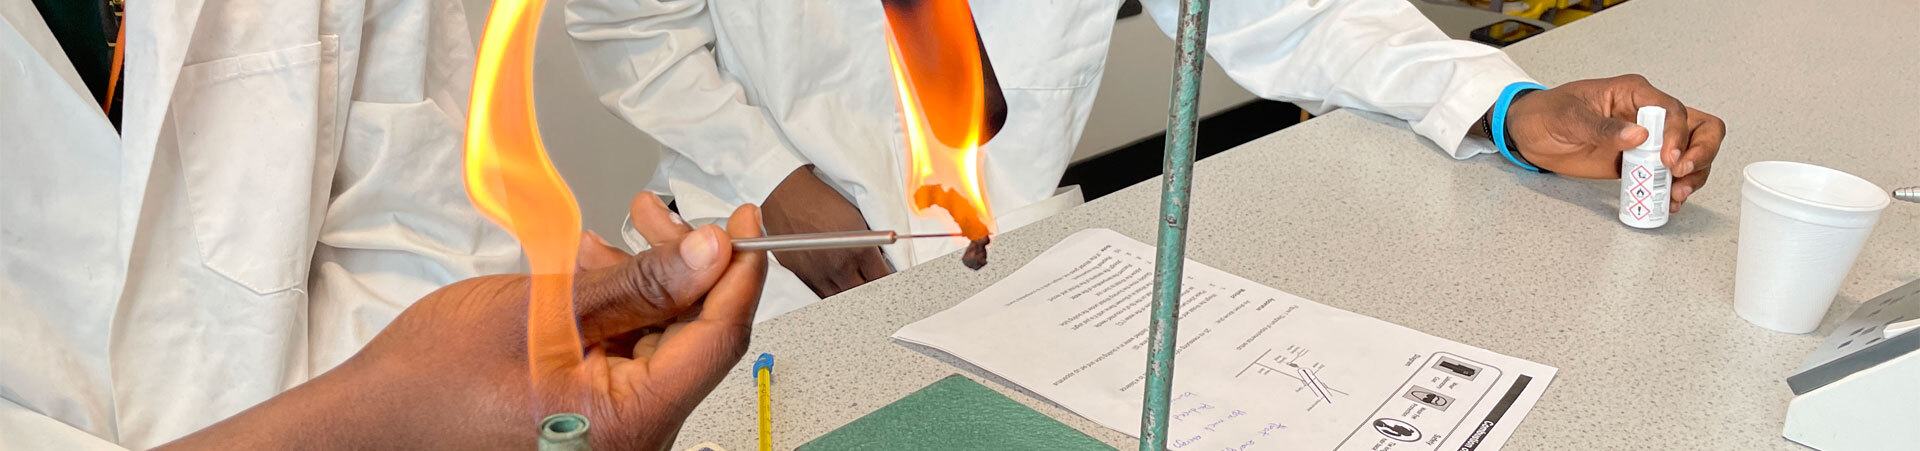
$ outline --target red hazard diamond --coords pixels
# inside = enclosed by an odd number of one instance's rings
[[[1645,219],[1650,213],[1650,209],[1645,206],[1644,203],[1635,203],[1629,210],[1630,212],[1636,220]]]
[[[1631,177],[1637,182],[1643,182],[1651,178],[1651,172],[1642,166],[1633,169],[1630,173]]]
[[[1646,188],[1636,186],[1631,192],[1632,198],[1636,200],[1645,200],[1649,197],[1650,193]]]

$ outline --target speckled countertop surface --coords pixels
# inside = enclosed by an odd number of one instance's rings
[[[1200,162],[1196,168],[1188,258],[1320,302],[1561,369],[1557,378],[1508,444],[1514,449],[1794,449],[1779,436],[1790,394],[1783,380],[1856,303],[1920,277],[1920,204],[1890,205],[1829,314],[1828,323],[1813,335],[1784,335],[1747,324],[1731,312],[1741,166],[1758,160],[1786,159],[1835,167],[1888,187],[1920,184],[1920,11],[1920,3],[1884,1],[1867,10],[1795,0],[1638,0],[1508,49],[1528,71],[1548,84],[1638,71],[1691,106],[1723,116],[1731,129],[1709,185],[1664,228],[1642,233],[1616,221],[1617,184],[1521,173],[1493,157],[1454,162],[1406,132],[1343,112],[1321,117]],[[1101,226],[1152,243],[1159,184],[1155,179],[995,239],[992,264],[978,272],[966,270],[953,254],[761,324],[746,358],[685,424],[677,448],[710,441],[735,450],[754,448],[757,434],[750,356],[769,351],[778,355],[774,433],[781,449],[800,445],[946,376],[962,373],[1096,438],[1130,450],[1133,442],[940,353],[893,342],[891,332],[966,299],[1074,231]]]

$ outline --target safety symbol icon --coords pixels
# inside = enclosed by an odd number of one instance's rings
[[[1629,191],[1633,204],[1629,209],[1630,214],[1637,220],[1645,218],[1653,212],[1646,204],[1650,197],[1650,193],[1645,184],[1651,179],[1652,173],[1643,166],[1634,168],[1629,174],[1636,185]]]
[[[1422,387],[1416,386],[1406,393],[1404,397],[1441,411],[1445,411],[1449,405],[1453,402],[1452,398],[1437,393],[1433,390]]]
[[[1378,418],[1372,424],[1376,431],[1389,438],[1403,442],[1417,442],[1421,437],[1421,433],[1410,424],[1404,421],[1392,418]]]
[[[1643,182],[1651,178],[1652,173],[1643,166],[1637,167],[1630,173],[1634,181],[1639,182]]]

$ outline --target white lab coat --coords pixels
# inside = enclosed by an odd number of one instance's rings
[[[472,276],[521,269],[517,243],[470,208],[461,184],[461,143],[473,50],[460,2],[432,0],[128,1],[123,135],[115,133],[29,1],[0,2],[0,449],[148,448],[217,422],[325,371],[350,356],[412,301],[441,285]]]
[[[808,163],[860,208],[870,227],[920,234],[954,229],[944,217],[916,218],[906,199],[904,143],[886,45],[884,15],[879,1],[569,0],[566,19],[588,79],[612,111],[669,148],[655,175],[655,189],[668,191],[688,218],[723,217],[737,204],[761,202],[792,169]],[[1236,82],[1260,97],[1296,103],[1317,114],[1341,107],[1373,112],[1414,131],[1458,159],[1488,151],[1484,140],[1465,140],[1466,132],[1508,83],[1530,79],[1499,50],[1475,43],[1450,40],[1405,0],[1215,0],[1212,7],[1206,50]],[[1056,189],[1089,114],[1103,71],[1119,0],[973,0],[971,9],[1010,110],[1005,127],[983,149],[986,194],[1003,231],[1079,203],[1077,191],[1056,196]],[[819,300],[787,270],[774,267],[757,318],[763,320]],[[893,266],[902,268],[958,250],[965,242],[916,240],[884,247]],[[1171,36],[1179,7],[1176,0],[1145,0],[1146,12]]]

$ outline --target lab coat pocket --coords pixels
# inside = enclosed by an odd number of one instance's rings
[[[319,155],[322,162],[334,161],[333,155],[338,155],[341,130],[340,123],[346,114],[348,102],[348,93],[342,92],[343,74],[340,65],[340,52],[341,44],[339,35],[321,35],[321,56],[318,77],[319,86],[317,102],[318,122],[317,135]]]
[[[289,289],[303,283],[313,245],[311,221],[315,210],[315,181],[327,179],[316,175],[320,78],[323,44],[318,41],[305,45],[202,62],[182,67],[171,112],[191,216],[201,258],[207,267],[261,295]]]

